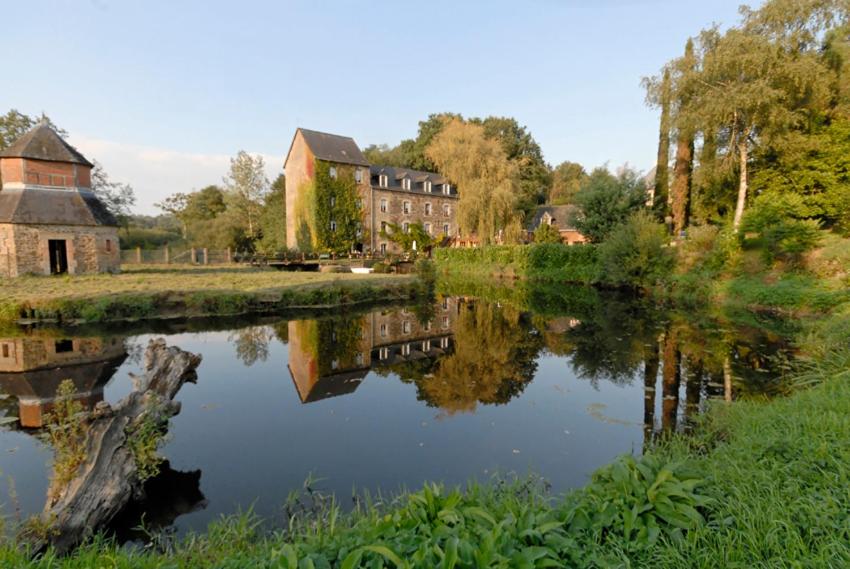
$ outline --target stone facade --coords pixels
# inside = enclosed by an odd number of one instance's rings
[[[391,223],[402,227],[406,224],[421,223],[438,242],[443,237],[451,237],[456,235],[458,230],[456,220],[457,197],[447,196],[437,193],[426,194],[386,189],[375,187],[372,191],[371,208],[374,213],[374,231],[371,231],[371,250],[378,254],[387,253],[400,253],[397,245],[380,236],[383,223]],[[405,213],[405,204],[407,204],[407,213]],[[387,204],[384,212],[383,204]]]
[[[307,218],[310,205],[306,203],[310,186],[314,182],[318,160],[329,164],[337,176],[353,177],[359,198],[360,224],[361,230],[358,241],[353,248],[358,252],[377,255],[401,253],[400,247],[387,239],[381,237],[381,231],[388,223],[403,227],[407,224],[421,223],[438,242],[444,237],[453,237],[459,233],[456,218],[458,194],[439,174],[402,169],[369,165],[352,139],[303,129],[297,129],[285,162],[287,246],[291,249],[308,250],[306,234],[310,222]]]
[[[0,153],[0,173],[2,180],[0,191],[0,277],[15,277],[30,274],[117,272],[121,266],[117,222],[91,190],[91,164],[45,123],[41,123]]]
[[[50,240],[65,240],[67,255],[67,273],[74,274],[109,272],[118,272],[120,268],[120,257],[118,229],[114,227],[85,227],[77,226],[0,224],[0,277],[14,277],[30,274],[51,274],[49,246]]]

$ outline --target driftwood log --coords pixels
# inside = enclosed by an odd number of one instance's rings
[[[41,531],[24,530],[19,541],[34,554],[52,546],[59,554],[67,552],[112,521],[132,499],[138,500],[144,497],[144,486],[140,478],[135,458],[127,441],[134,427],[147,420],[159,421],[164,428],[168,420],[180,411],[180,403],[173,400],[184,383],[197,381],[196,369],[202,357],[173,347],[167,347],[163,339],[151,340],[145,354],[144,371],[142,377],[133,377],[133,391],[113,407],[102,403],[87,418],[85,456],[71,482],[60,489],[51,484],[46,505],[38,525],[48,529]]]

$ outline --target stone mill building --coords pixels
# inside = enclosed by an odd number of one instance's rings
[[[10,146],[0,152],[0,270],[0,277],[14,277],[27,274],[71,274],[119,271],[120,259],[117,222],[91,190],[91,172],[93,165],[43,121],[22,136]]]
[[[349,137],[298,128],[285,160],[287,247],[303,251],[321,251],[321,245],[317,246],[319,235],[332,233],[349,220],[337,216],[338,196],[327,196],[328,203],[318,204],[316,185],[319,170],[326,171],[329,179],[352,183],[356,193],[356,217],[357,233],[351,249],[360,253],[382,255],[401,252],[400,247],[384,236],[389,225],[394,225],[407,233],[412,224],[419,224],[437,242],[448,242],[459,234],[457,218],[458,189],[439,173],[370,164],[354,140]],[[313,212],[323,207],[327,213],[326,219],[317,220]]]

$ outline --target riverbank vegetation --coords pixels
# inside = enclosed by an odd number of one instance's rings
[[[419,290],[415,277],[399,275],[360,275],[344,273],[283,272],[272,269],[246,267],[140,266],[116,275],[103,274],[54,277],[24,277],[0,281],[0,323],[11,323],[22,320],[76,322],[100,322],[116,320],[230,315],[278,311],[286,308],[353,304],[371,301],[388,301],[415,297]]]

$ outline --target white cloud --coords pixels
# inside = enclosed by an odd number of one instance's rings
[[[136,213],[153,215],[162,212],[153,205],[175,192],[188,192],[213,184],[220,185],[229,168],[231,155],[189,153],[162,148],[148,147],[81,136],[71,136],[68,141],[91,160],[96,160],[102,165],[113,181],[128,183],[134,188],[137,199],[137,203],[134,209]],[[261,154],[265,162],[267,175],[271,181],[282,171],[283,157],[251,152],[252,155]]]

